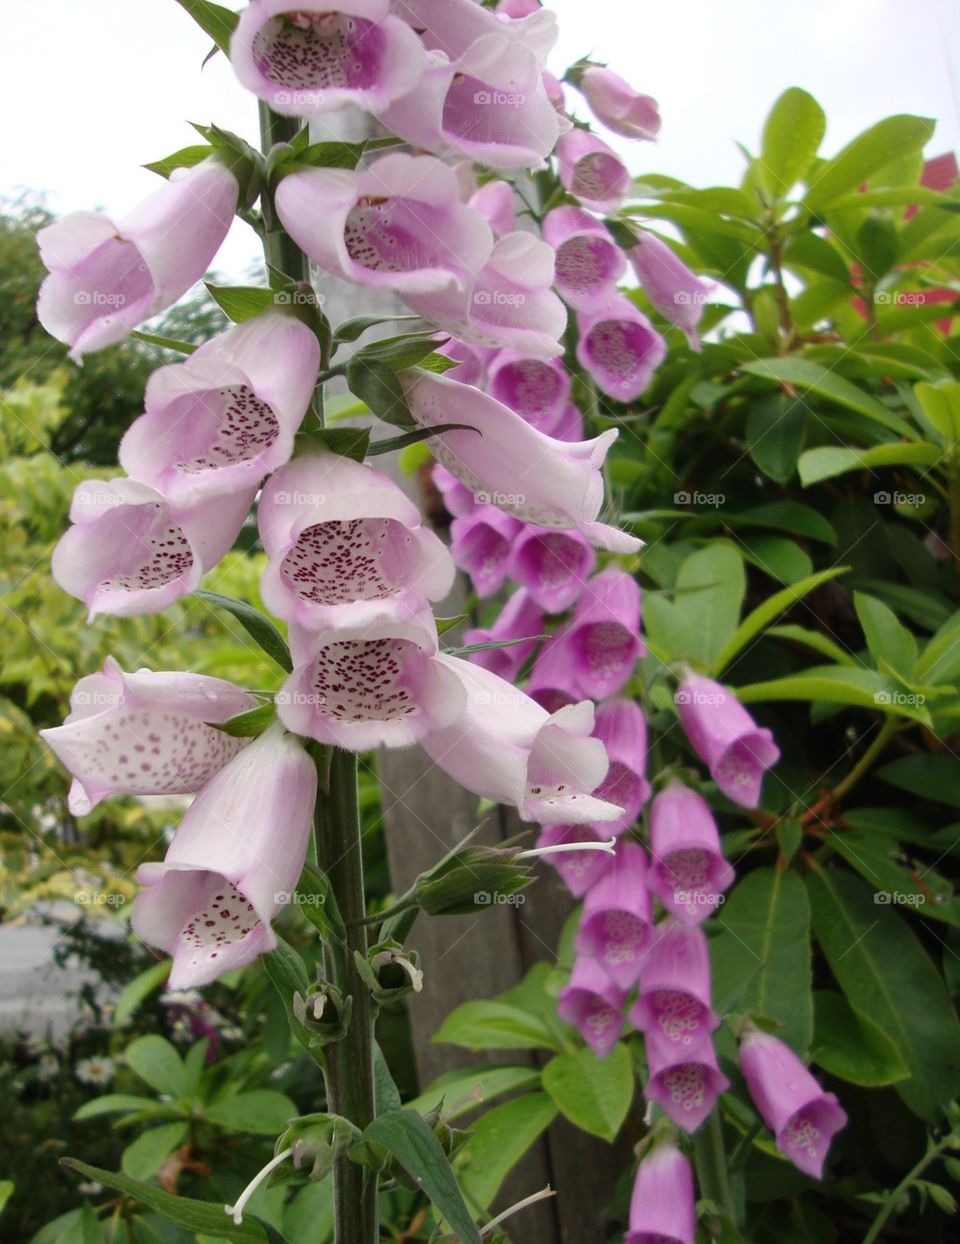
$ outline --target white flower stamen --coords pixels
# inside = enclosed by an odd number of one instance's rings
[[[551,854],[565,852],[598,851],[613,855],[615,854],[616,838],[612,837],[604,842],[586,841],[559,844],[522,851],[517,855],[516,859],[534,858]]]
[[[243,1190],[234,1205],[224,1205],[224,1212],[231,1216],[235,1225],[241,1225],[243,1220],[243,1212],[249,1200],[266,1177],[285,1160],[292,1155],[292,1148],[288,1148],[277,1155],[259,1171]]]

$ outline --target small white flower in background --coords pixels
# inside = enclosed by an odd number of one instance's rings
[[[60,1064],[55,1054],[48,1053],[42,1056],[38,1062],[36,1070],[38,1078],[45,1081],[52,1079],[57,1076],[60,1070]]]
[[[244,1035],[242,1028],[235,1026],[222,1028],[220,1035],[224,1040],[233,1041],[241,1040]]]
[[[75,1077],[82,1083],[96,1086],[110,1084],[115,1074],[115,1064],[113,1060],[107,1057],[94,1057],[80,1060],[75,1067]]]
[[[194,1034],[190,1022],[185,1018],[177,1018],[171,1027],[171,1038],[178,1045],[192,1042]]]
[[[77,1187],[78,1192],[85,1196],[96,1196],[103,1192],[103,1185],[95,1181],[85,1181],[80,1183]]]

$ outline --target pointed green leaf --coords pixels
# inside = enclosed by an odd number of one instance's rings
[[[907,439],[916,439],[916,432],[911,426],[859,387],[839,375],[833,370],[811,359],[789,356],[754,360],[741,363],[740,370],[779,384],[788,384],[805,391],[811,391],[838,405],[864,415]]]
[[[237,715],[213,727],[232,737],[247,738],[259,737],[275,719],[276,711],[273,702],[260,705],[253,709]]]
[[[762,185],[776,199],[784,198],[794,184],[805,176],[816,156],[826,128],[826,116],[815,98],[799,87],[789,87],[775,102],[764,126],[760,154],[757,161],[757,172]]]
[[[264,652],[269,656],[286,672],[291,672],[293,668],[289,650],[280,632],[266,616],[244,602],[203,589],[199,589],[193,594],[201,599],[226,610],[239,622]]]
[[[612,1143],[618,1134],[634,1097],[635,1081],[630,1053],[624,1044],[617,1043],[607,1058],[601,1059],[588,1048],[579,1049],[576,1053],[559,1055],[547,1062],[542,1074],[543,1087],[563,1114],[578,1128]]]
[[[158,1171],[172,1151],[179,1146],[189,1130],[189,1124],[185,1121],[160,1125],[142,1132],[123,1152],[121,1162],[123,1173],[134,1179],[148,1180]]]
[[[878,445],[862,450],[844,446],[823,446],[806,450],[798,459],[798,471],[802,485],[808,487],[823,480],[836,477],[854,470],[888,466],[909,465],[929,467],[937,464],[942,456],[941,449],[928,442],[905,443],[900,441]]]
[[[506,1177],[557,1115],[557,1107],[547,1093],[540,1092],[526,1094],[487,1110],[471,1128],[471,1137],[457,1156],[456,1164],[463,1189],[472,1204],[488,1207],[496,1196]]]
[[[206,288],[216,303],[233,322],[240,323],[250,319],[275,305],[278,297],[273,290],[267,288],[252,286],[219,287],[205,282]]]
[[[823,990],[814,992],[815,1027],[811,1060],[830,1074],[852,1083],[867,1087],[879,1087],[893,1084],[906,1078],[909,1071],[895,1043],[881,1027],[867,1016],[855,1010],[843,995],[835,991]]]
[[[804,201],[809,211],[818,212],[829,207],[832,201],[868,181],[884,169],[907,156],[920,151],[933,134],[935,122],[927,118],[902,114],[885,118],[856,137],[836,156],[818,167]]]
[[[125,1061],[134,1072],[153,1089],[176,1098],[184,1094],[184,1068],[179,1054],[171,1043],[158,1035],[148,1035],[138,1038],[125,1049]]]
[[[225,52],[229,51],[230,40],[239,20],[238,14],[224,7],[205,0],[176,0],[180,5],[213,40],[219,48]]]

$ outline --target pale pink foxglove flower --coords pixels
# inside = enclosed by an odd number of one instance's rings
[[[614,833],[624,830],[634,822],[650,795],[650,786],[645,776],[647,749],[647,726],[642,710],[633,700],[607,700],[597,708],[595,734],[605,745],[610,763],[608,774],[601,787],[605,797],[625,808],[623,817],[605,828]]]
[[[509,408],[473,388],[428,372],[411,370],[399,375],[415,422],[420,428],[453,422],[467,425],[467,430],[444,432],[432,438],[434,456],[473,493],[484,492],[498,507],[524,521],[554,528],[579,530],[592,544],[619,552],[634,552],[641,544],[634,537],[596,521],[604,500],[601,465],[618,431],[611,429],[591,441],[568,443],[540,434]]]
[[[538,636],[542,635],[544,620],[543,611],[523,588],[513,593],[499,612],[492,626],[488,628],[471,628],[464,631],[464,644],[469,645],[493,642],[505,642],[528,639],[527,643],[511,643],[507,646],[476,651],[469,655],[469,660],[508,681],[512,681],[535,650]]]
[[[719,1070],[712,1042],[708,1041],[693,1053],[677,1054],[665,1043],[646,1041],[649,1077],[643,1093],[648,1100],[660,1106],[671,1119],[687,1132],[695,1131],[715,1107],[719,1095],[729,1087],[729,1081]]]
[[[110,795],[162,795],[194,792],[239,751],[246,741],[217,730],[214,726],[257,706],[252,695],[224,679],[184,672],[123,671],[112,657],[107,658],[101,671],[80,679],[71,693],[71,711],[62,725],[39,732],[73,777],[67,806],[74,815],[85,815]]]
[[[654,798],[650,812],[650,843],[653,862],[649,878],[651,889],[666,910],[688,925],[699,924],[714,912],[734,879],[734,868],[723,858],[718,830],[709,806],[698,793],[680,782],[672,782]]]
[[[497,400],[515,411],[534,427],[548,435],[554,435],[554,430],[566,411],[570,399],[571,379],[561,359],[546,359],[530,357],[515,350],[503,349],[492,358],[487,369],[487,391]]]
[[[610,978],[596,960],[580,955],[574,962],[570,980],[558,993],[557,1012],[561,1018],[578,1029],[586,1043],[600,1059],[608,1056],[620,1036],[623,1026],[622,1006],[627,995]]]
[[[385,106],[414,87],[424,72],[426,60],[421,42],[407,24],[390,13],[390,0],[333,0],[325,4],[285,0],[254,0],[244,9],[230,43],[230,59],[238,80],[279,114],[310,117],[351,104],[369,110]]]
[[[688,1160],[671,1141],[662,1141],[643,1158],[638,1170],[631,1197],[629,1228],[623,1244],[695,1244],[696,1226],[695,1192],[692,1170]]]
[[[405,621],[384,619],[363,625],[308,631],[292,623],[289,636],[294,669],[276,698],[278,716],[288,730],[357,753],[378,746],[403,747],[420,740],[426,733],[449,726],[463,715],[467,697],[461,681],[438,655],[438,639],[432,617],[425,613]]]
[[[669,321],[682,329],[694,351],[701,350],[697,330],[711,286],[708,282],[702,280],[683,263],[668,244],[652,233],[645,232],[638,235],[636,244],[629,253],[631,263],[645,293],[656,310]]]
[[[53,337],[71,346],[70,356],[75,359],[120,341],[140,323],[170,306],[204,275],[229,230],[238,201],[239,185],[233,173],[216,159],[208,159],[191,169],[180,171],[117,223],[101,213],[76,211],[40,230],[37,235],[41,258],[50,273],[41,286],[37,306],[38,320]]]
[[[639,996],[629,1012],[629,1021],[646,1035],[648,1042],[658,1042],[677,1059],[697,1050],[705,1044],[720,1021],[711,1005],[711,970],[707,940],[701,929],[682,925],[669,920],[655,928],[642,964]]]
[[[317,786],[317,769],[299,741],[275,724],[224,766],[199,792],[180,823],[163,862],[142,864],[136,878],[145,888],[135,901],[131,922],[134,932],[149,944],[160,948],[174,958],[168,985],[174,990],[194,988],[247,963],[277,945],[269,922],[289,900],[302,870],[311,829]]]
[[[189,505],[209,496],[257,485],[263,477],[286,462],[315,388],[321,351],[315,333],[301,321],[280,312],[267,312],[240,324],[206,342],[183,362],[162,367],[151,373],[145,392],[145,413],[133,423],[121,441],[118,460],[129,476],[156,489],[173,505]]]
[[[651,929],[651,904],[646,886],[647,860],[643,847],[632,841],[622,841],[617,844],[616,858],[587,893],[575,945],[579,953],[596,959],[611,979],[623,990],[629,990],[639,978]]]
[[[494,179],[475,191],[469,199],[469,203],[489,224],[495,237],[501,237],[516,230],[516,202],[514,189],[509,182]]]
[[[525,12],[492,11],[472,0],[394,0],[394,10],[420,32],[426,46],[434,50],[441,50],[452,59],[461,55],[478,41],[492,34],[508,37],[514,44],[525,46],[533,52],[541,68],[558,37],[558,23],[554,13],[537,5],[526,4]]]
[[[478,507],[474,493],[470,490],[440,464],[436,463],[432,468],[431,477],[443,499],[444,505],[450,515],[454,517],[462,517],[470,514]],[[468,384],[473,382],[463,381]]]
[[[563,645],[572,663],[575,679],[582,695],[598,700],[619,692],[630,678],[638,658],[646,654],[646,647],[640,636],[640,588],[633,576],[616,566],[609,566],[589,580],[579,598],[572,619],[563,632]]]
[[[779,761],[780,754],[770,730],[758,726],[733,693],[713,680],[690,673],[682,679],[675,698],[681,723],[693,748],[710,769],[711,776],[723,794],[739,805],[752,809],[759,805],[765,771]]]
[[[571,402],[566,407],[557,424],[552,431],[551,435],[557,440],[569,442],[575,442],[584,440],[584,424],[582,414],[577,406]]]
[[[654,372],[666,355],[666,342],[643,313],[626,297],[615,293],[604,305],[578,315],[579,340],[577,347],[577,357],[581,364],[590,374],[601,392],[619,401],[628,402],[639,396],[648,387]]]
[[[631,179],[624,163],[608,145],[587,130],[576,128],[561,137],[556,145],[559,177],[564,188],[586,207],[601,214],[609,214],[618,210],[629,192]]]
[[[582,73],[578,85],[596,118],[613,132],[628,138],[652,140],[657,137],[661,124],[657,103],[652,97],[638,93],[620,76],[608,68],[599,66],[589,66]]]
[[[472,208],[462,203],[455,171],[433,157],[397,153],[383,156],[368,166],[355,171],[329,168],[304,170],[284,177],[276,188],[276,211],[286,231],[319,267],[360,285],[396,291],[402,298],[465,288],[477,275],[492,253],[493,237],[487,222]]]
[[[526,694],[484,668],[456,657],[442,656],[439,661],[460,680],[466,704],[462,717],[422,738],[421,745],[434,762],[459,784],[482,797],[517,808],[523,820],[573,824],[611,819],[619,815],[620,808],[590,795],[606,774],[607,762],[602,743],[589,737],[593,726],[593,706],[587,700],[550,715]]]
[[[527,693],[549,712],[554,712],[565,705],[574,703],[582,698],[570,653],[565,641],[565,631],[562,627],[544,641],[537,655],[527,683]]]
[[[509,577],[528,591],[533,600],[548,613],[562,613],[574,603],[583,591],[596,563],[596,553],[580,533],[573,531],[561,531],[527,525],[514,536],[506,569]]]
[[[626,270],[626,259],[621,249],[615,242],[603,222],[578,207],[567,205],[552,209],[543,220],[543,239],[555,249],[555,286],[566,302],[579,310],[588,311],[606,303],[615,291],[616,285]]]
[[[442,600],[454,583],[454,565],[444,543],[421,523],[420,512],[395,483],[379,471],[341,455],[317,451],[294,459],[268,479],[258,505],[258,527],[268,561],[261,579],[261,596],[272,614],[310,630],[345,625],[360,625],[386,617],[408,619],[423,609],[425,600]]]
[[[522,529],[522,524],[516,519],[492,505],[483,503],[482,494],[478,494],[479,505],[468,516],[455,518],[450,526],[451,538],[450,553],[457,566],[469,575],[477,595],[482,598],[491,595],[501,587],[506,576],[513,541]]]
[[[191,505],[177,507],[148,485],[123,478],[103,481],[89,479],[75,489],[70,514],[72,525],[61,538],[52,554],[52,575],[64,590],[87,604],[91,617],[100,613],[126,617],[158,611],[197,588],[203,574],[217,564],[234,544],[253,501],[257,486],[255,482],[231,495],[213,497]]]
[[[459,340],[454,337],[450,337],[437,347],[435,351],[457,362],[457,367],[451,367],[445,374],[465,384],[482,387],[488,361],[498,353],[495,349],[478,347]]]

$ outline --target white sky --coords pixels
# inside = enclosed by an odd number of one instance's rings
[[[586,52],[606,61],[637,87],[659,99],[664,125],[657,145],[615,140],[635,172],[658,171],[701,185],[736,183],[742,168],[734,138],[755,147],[763,117],[775,97],[788,85],[802,85],[820,99],[829,119],[825,150],[832,153],[866,125],[896,111],[936,117],[939,126],[927,154],[960,149],[960,2],[954,0],[632,0],[552,0],[563,34],[550,66],[557,72]],[[99,207],[120,215],[156,186],[156,177],[138,166],[194,141],[186,121],[214,122],[256,139],[256,102],[237,84],[222,55],[199,72],[210,42],[174,0],[0,0],[0,113],[4,118],[0,160],[0,195],[24,188],[45,192],[54,211]],[[220,270],[237,277],[257,254],[256,237],[238,221],[216,264]]]

